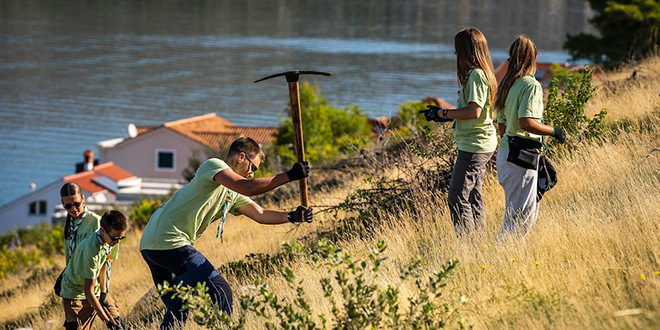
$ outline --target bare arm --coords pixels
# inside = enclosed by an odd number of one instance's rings
[[[104,292],[106,287],[107,279],[107,260],[106,263],[104,263],[100,271],[99,278],[99,283],[101,290],[101,292]]]
[[[95,280],[91,279],[84,279],[84,291],[87,301],[98,314],[102,321],[107,324],[109,321],[113,321],[110,316],[106,314],[103,308],[94,293]]]
[[[498,133],[500,138],[504,138],[503,137],[506,132],[506,124],[502,123],[498,123]]]
[[[288,212],[268,209],[264,209],[256,203],[253,202],[238,209],[240,213],[247,216],[253,220],[259,223],[264,224],[269,224],[273,225],[276,224],[289,223],[287,216]]]
[[[553,134],[553,127],[543,124],[539,122],[532,118],[519,118],[519,124],[520,128],[526,131],[534,134],[543,135],[549,135]]]
[[[454,119],[462,120],[471,119],[477,119],[481,115],[482,107],[477,104],[478,103],[473,102],[469,102],[467,107],[462,108],[458,109],[449,109],[447,113],[447,118]],[[439,115],[442,116],[441,112]]]
[[[251,180],[246,179],[236,173],[230,168],[222,171],[216,174],[213,179],[218,183],[226,187],[231,190],[246,196],[252,196],[264,193],[289,182],[289,177],[285,172],[269,177],[256,178]]]

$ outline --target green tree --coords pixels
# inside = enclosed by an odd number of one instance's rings
[[[660,25],[660,2],[656,0],[589,0],[592,9],[598,13],[590,21],[599,31],[599,36],[582,33],[575,35],[568,35],[564,46],[575,59],[585,59],[611,67],[629,59],[638,60],[649,54],[658,50],[659,41],[658,36]]]
[[[316,163],[335,158],[343,154],[349,154],[356,147],[363,147],[369,143],[371,128],[360,106],[350,105],[344,108],[336,108],[328,104],[327,100],[323,97],[318,86],[313,86],[305,81],[300,86],[301,119],[303,124],[304,147],[306,160]],[[282,163],[285,167],[293,163],[296,159],[293,144],[293,130],[290,112],[287,107],[285,118],[281,119],[280,124],[273,147],[273,152],[280,157]],[[272,163],[275,157],[269,157]]]

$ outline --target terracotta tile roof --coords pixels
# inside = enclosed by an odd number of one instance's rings
[[[86,171],[67,176],[62,179],[67,182],[74,182],[78,184],[84,190],[92,194],[106,190],[107,189],[93,182],[93,179],[100,177],[100,174],[94,171]]]
[[[175,121],[165,123],[159,126],[136,126],[138,135],[145,134],[160,128],[167,128],[203,144],[211,148],[220,149],[227,146],[236,138],[244,136],[252,138],[259,143],[266,143],[274,141],[274,134],[277,130],[277,127],[256,127],[236,126],[231,122],[213,113],[207,114]]]
[[[142,134],[149,133],[159,127],[157,126],[136,126],[138,136]]]
[[[225,132],[193,132],[198,139],[204,141],[204,144],[215,149],[220,149],[227,148],[236,138],[245,136],[253,139],[258,143],[267,143],[275,141],[275,134],[277,131],[277,127],[250,127],[232,126],[226,128]]]
[[[93,170],[102,174],[114,180],[114,181],[118,181],[133,177],[135,176],[131,173],[116,165],[112,162],[109,162],[95,166]]]
[[[100,177],[103,175],[115,181],[126,179],[135,176],[127,171],[111,162],[110,162],[99,165],[95,166],[93,170],[81,172],[64,177],[63,180],[67,182],[76,182],[84,190],[92,194],[106,190],[106,188],[94,182],[93,180]]]

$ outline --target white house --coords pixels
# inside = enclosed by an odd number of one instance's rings
[[[183,171],[188,167],[190,158],[194,156],[204,161],[209,150],[219,151],[227,148],[234,139],[243,136],[252,137],[257,143],[267,143],[273,141],[277,127],[247,127],[237,126],[213,113],[203,115],[165,123],[159,126],[137,126],[129,125],[129,136],[125,138],[120,138],[98,142],[99,156],[99,163],[112,162],[143,179],[143,185],[150,184],[184,183]]]
[[[60,189],[66,182],[75,182],[81,186],[89,209],[94,210],[118,202],[117,195],[126,197],[141,193],[141,179],[137,177],[111,162],[92,167],[90,170],[66,176],[0,207],[0,233],[19,227],[33,226],[43,222],[51,223],[54,219],[63,218],[66,214],[61,202]]]

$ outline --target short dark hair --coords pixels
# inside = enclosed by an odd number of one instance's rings
[[[111,210],[104,213],[100,220],[100,224],[106,231],[110,231],[110,229],[121,231],[125,231],[128,227],[128,223],[127,219],[123,213],[119,211]]]
[[[247,137],[240,137],[234,140],[229,149],[227,156],[229,158],[236,154],[243,152],[251,158],[257,157],[258,155],[261,160],[265,159],[265,155],[259,144],[251,138]]]

